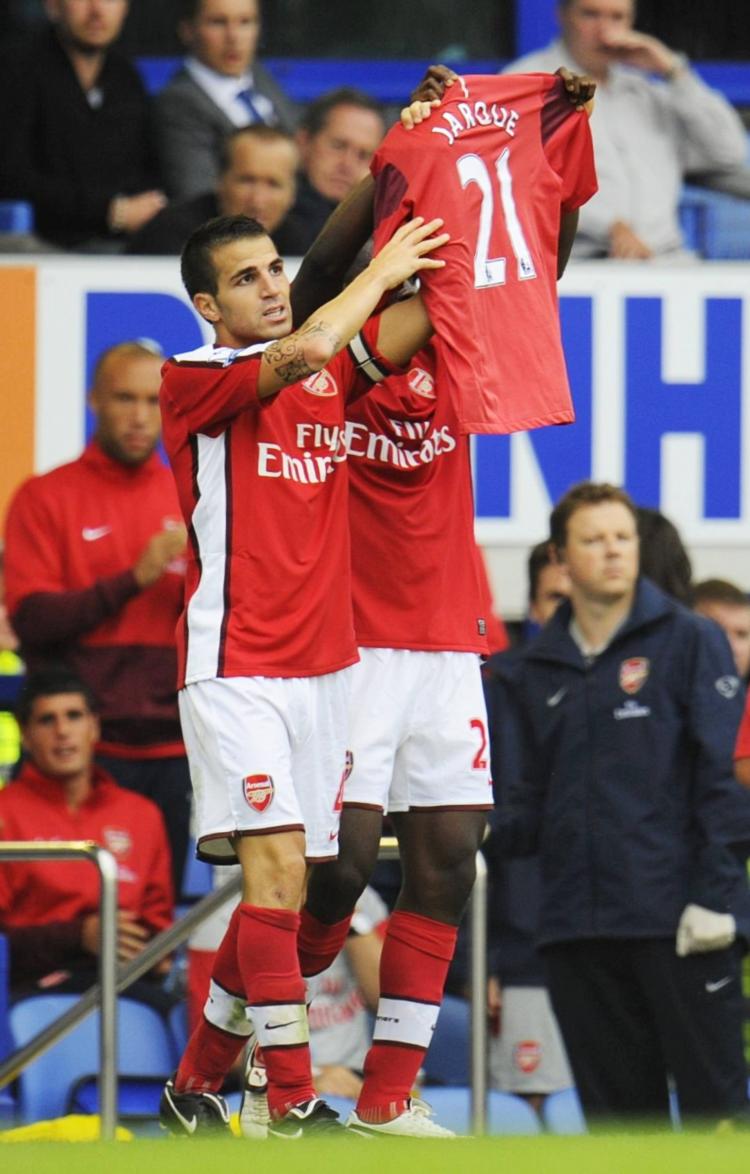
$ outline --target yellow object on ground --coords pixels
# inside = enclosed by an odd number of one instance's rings
[[[99,1115],[69,1115],[64,1117],[47,1121],[42,1121],[0,1132],[0,1143],[11,1143],[41,1141],[67,1142],[98,1141],[100,1137],[101,1122]],[[116,1141],[130,1141],[134,1139],[133,1132],[123,1127],[116,1127]]]

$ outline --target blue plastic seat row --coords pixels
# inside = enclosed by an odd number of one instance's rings
[[[708,260],[750,260],[750,201],[696,187],[685,186],[680,206],[680,219],[687,246]]]

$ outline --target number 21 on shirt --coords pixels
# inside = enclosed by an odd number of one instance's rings
[[[485,161],[479,155],[471,153],[459,158],[456,164],[462,187],[466,189],[472,183],[479,187],[481,195],[478,233],[474,261],[474,285],[478,289],[505,284],[507,258],[489,258],[491,230],[495,215],[496,202],[492,175]],[[517,263],[517,276],[519,280],[535,279],[537,274],[516,209],[510,165],[510,150],[506,147],[495,160],[495,172],[500,198],[500,205],[513,252]]]

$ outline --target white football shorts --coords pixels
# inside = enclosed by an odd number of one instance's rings
[[[360,647],[360,661],[353,666],[350,734],[351,772],[345,784],[344,803],[348,806],[371,807],[399,813],[414,809],[488,809],[492,807],[487,720],[478,656],[473,653],[442,651],[435,652]]]
[[[195,833],[200,857],[214,863],[236,863],[231,837],[294,830],[304,830],[308,860],[334,859],[338,852],[338,831],[347,748],[350,667],[334,673],[306,678],[228,678],[204,680],[187,685],[179,693],[180,716],[194,793]]]

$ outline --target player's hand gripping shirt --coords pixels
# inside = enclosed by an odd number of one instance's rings
[[[574,417],[561,342],[556,284],[557,250],[561,214],[575,210],[597,190],[587,114],[572,107],[561,80],[552,74],[461,77],[447,92],[443,102],[424,123],[409,132],[399,125],[391,130],[373,159],[372,170],[376,180],[376,251],[403,221],[413,216],[442,217],[452,239],[439,251],[446,268],[421,273],[425,301],[436,332],[437,376],[455,398],[463,432],[508,432],[573,421]]]
[[[209,346],[170,359],[164,366],[161,397],[164,443],[171,463],[190,540],[186,586],[186,606],[178,626],[179,684],[215,677],[246,676],[289,677],[323,675],[357,661],[352,618],[344,418],[345,394],[370,387],[369,379],[359,374],[349,350],[341,351],[325,369],[267,399],[258,399],[257,384],[261,355],[267,343],[237,351]],[[377,317],[362,331],[368,340],[377,338]]]
[[[360,646],[487,653],[486,620],[477,548],[474,539],[474,513],[468,437],[460,435],[452,399],[436,385],[433,352],[429,346],[415,356],[406,372],[392,375],[349,404],[346,410],[354,618],[357,641]]]

